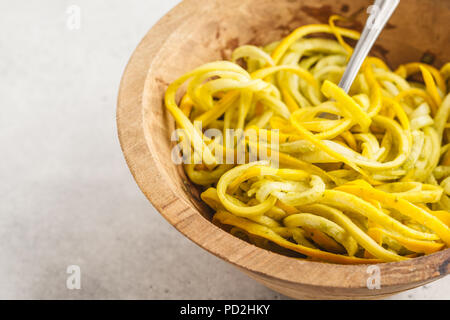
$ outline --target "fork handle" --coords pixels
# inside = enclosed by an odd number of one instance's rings
[[[367,21],[348,64],[339,84],[339,86],[346,92],[348,92],[362,65],[362,64],[373,46],[376,40],[397,7],[400,1],[401,0],[376,0],[373,7],[377,11],[371,14]]]

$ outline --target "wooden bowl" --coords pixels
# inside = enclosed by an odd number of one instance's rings
[[[174,120],[167,112],[162,102],[164,93],[169,83],[188,71],[206,62],[228,58],[232,50],[239,45],[248,44],[262,45],[286,35],[297,27],[308,23],[326,23],[329,15],[335,13],[356,19],[355,27],[360,29],[367,16],[365,12],[371,1],[363,0],[185,0],[165,16],[149,31],[132,56],[123,76],[118,101],[117,118],[120,142],[127,162],[138,185],[157,210],[180,232],[203,248],[235,266],[273,290],[294,298],[350,299],[379,298],[419,286],[438,279],[449,273],[450,249],[404,262],[380,264],[381,288],[372,290],[367,288],[368,270],[366,265],[339,265],[297,260],[258,248],[227,233],[211,223],[211,211],[200,201],[198,189],[186,177],[181,167],[172,163],[170,135],[174,128]],[[371,53],[385,59],[391,67],[396,67],[399,63],[432,58],[439,68],[450,56],[449,36],[450,0],[409,0],[403,1]]]

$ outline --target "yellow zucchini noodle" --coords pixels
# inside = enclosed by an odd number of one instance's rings
[[[359,39],[359,32],[335,26],[334,22],[341,19],[333,15],[329,25],[323,24],[301,26],[283,39],[263,47],[244,45],[234,51],[230,60],[207,63],[184,75],[169,86],[165,96],[165,105],[176,120],[181,147],[174,153],[182,154],[186,173],[191,181],[203,188],[202,200],[214,210],[213,222],[235,235],[260,247],[300,259],[347,264],[362,264],[399,261],[439,251],[450,246],[450,128],[448,121],[450,110],[450,64],[444,65],[440,70],[430,65],[416,62],[404,64],[392,71],[380,58],[367,57],[348,94],[337,86],[353,49],[346,41]],[[226,134],[231,129],[238,133],[229,140]]]

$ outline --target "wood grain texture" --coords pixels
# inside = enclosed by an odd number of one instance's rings
[[[380,264],[381,276],[381,290],[369,290],[366,285],[367,277],[367,266],[347,266],[303,261],[283,256],[258,248],[227,233],[210,222],[211,214],[206,205],[200,201],[198,189],[186,178],[181,167],[172,163],[170,153],[173,146],[169,137],[174,127],[174,120],[167,112],[162,102],[164,93],[169,83],[188,71],[206,62],[228,58],[235,47],[247,43],[260,45],[281,38],[297,27],[309,23],[326,22],[329,14],[336,13],[355,18],[355,27],[361,27],[366,16],[365,9],[371,2],[366,0],[277,0],[185,0],[159,21],[146,35],[133,54],[122,78],[118,100],[117,119],[120,142],[128,165],[139,187],[165,219],[187,237],[208,251],[239,268],[250,276],[276,291],[295,298],[324,299],[365,299],[378,298],[422,285],[447,275],[450,271],[450,249],[427,256],[403,262]],[[420,60],[425,53],[433,55],[437,67],[450,56],[449,38],[450,0],[409,0],[402,3],[374,48],[372,53],[385,59],[392,68],[403,62]]]

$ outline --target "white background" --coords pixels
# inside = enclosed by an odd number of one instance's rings
[[[280,299],[284,297],[264,287],[192,243],[174,229],[154,210],[135,184],[123,158],[117,137],[115,119],[116,100],[120,78],[129,57],[140,40],[154,23],[179,1],[175,0],[136,0],[10,1],[0,0],[0,293],[0,298],[15,299],[83,298],[154,299]],[[450,299],[450,276],[432,284],[395,296],[402,299]],[[66,267],[73,264],[80,265],[82,273],[82,290],[67,290],[66,285]],[[78,5],[82,11],[81,30],[71,31],[66,27],[66,9],[71,5]]]

